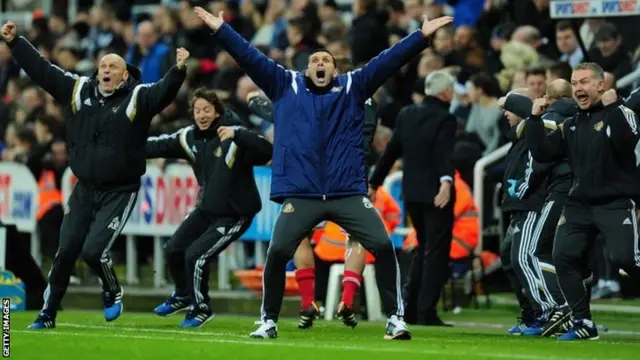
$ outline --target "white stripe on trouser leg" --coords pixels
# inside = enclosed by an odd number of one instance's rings
[[[394,258],[396,269],[396,289],[397,295],[396,293],[397,309],[396,314],[399,318],[404,316],[404,306],[402,294],[402,281],[399,263],[396,255],[394,246],[393,242],[389,236],[388,237],[392,245],[392,250]]]
[[[262,282],[262,295],[263,293],[261,304],[261,310],[260,308],[261,315],[261,319],[263,322],[266,321],[266,317],[267,315],[265,309],[265,279],[264,272],[267,267],[267,263],[269,258],[269,248],[273,240],[273,235],[275,232],[275,228],[278,221],[282,213],[283,206],[281,206],[279,211],[276,217],[276,221],[273,224],[271,234],[272,234],[267,251],[265,258],[265,262],[263,267]]]
[[[236,224],[225,233],[212,247],[199,257],[195,264],[193,282],[194,280],[194,290],[196,301],[196,305],[202,303],[204,300],[204,296],[201,292],[200,289],[202,278],[202,272],[207,259],[214,254],[229,245],[234,240],[234,236],[240,231],[243,225],[247,221],[247,217],[241,217]]]
[[[640,267],[640,254],[639,239],[637,219],[637,214],[635,201],[631,200],[632,205],[631,212],[631,218],[634,235],[634,241],[633,246],[635,265],[636,267]]]
[[[550,310],[552,308],[557,306],[546,283],[538,257],[535,254],[544,228],[548,219],[550,213],[554,205],[554,201],[548,201],[544,206],[538,219],[531,244],[531,248],[529,249],[532,262],[540,282],[542,289],[547,301],[546,303]]]
[[[115,278],[111,271],[112,262],[111,264],[111,257],[109,256],[109,252],[114,242],[120,234],[125,226],[129,216],[132,208],[135,203],[137,192],[132,192],[127,204],[125,207],[121,217],[120,222],[117,228],[113,233],[111,238],[107,245],[103,251],[100,261],[105,277],[103,281],[107,281],[108,285],[111,290],[115,290],[116,282]]]
[[[523,224],[522,235],[521,234],[520,246],[518,249],[518,264],[525,278],[526,285],[534,301],[540,305],[543,311],[546,311],[546,305],[542,300],[539,293],[537,278],[528,260],[530,258],[529,254],[529,250],[533,235],[533,229],[535,225],[537,214],[534,212],[528,212],[527,216]]]
[[[42,310],[47,310],[49,305],[49,299],[51,292],[50,277],[52,269],[48,272],[47,279],[47,286],[44,292],[43,296],[44,300],[44,304]],[[55,253],[54,260],[58,255],[59,250]]]

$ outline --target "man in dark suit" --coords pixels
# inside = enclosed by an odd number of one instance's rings
[[[425,98],[422,103],[405,107],[399,114],[393,135],[370,180],[370,196],[374,195],[376,190],[383,182],[394,162],[400,157],[404,158],[403,191],[406,207],[417,233],[419,245],[412,263],[405,296],[407,303],[405,317],[405,321],[419,325],[446,326],[437,315],[436,308],[442,289],[449,275],[448,266],[454,216],[455,191],[452,183],[454,169],[451,161],[457,123],[455,117],[449,113],[449,103],[453,99],[455,79],[449,73],[437,71],[430,74],[425,81]]]

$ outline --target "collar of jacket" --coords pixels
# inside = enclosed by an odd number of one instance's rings
[[[122,93],[127,93],[133,90],[135,86],[139,84],[142,75],[139,69],[131,64],[127,64],[127,70],[129,73],[129,77],[125,83],[114,91],[115,92],[107,96],[110,96]],[[96,97],[100,98],[105,97],[99,92],[98,87],[98,70],[96,69],[92,75],[90,79],[96,82],[95,90],[96,94]]]
[[[305,79],[306,87],[311,93],[316,94],[323,95],[329,93],[329,92],[335,85],[335,77],[327,86],[323,87],[316,86],[311,79],[307,76],[305,76]]]
[[[450,103],[444,101],[438,98],[433,96],[427,95],[423,100],[422,104],[432,104],[440,107],[448,111],[450,107]]]
[[[600,100],[587,109],[580,109],[580,112],[583,113],[591,113],[599,111],[605,108],[604,107],[604,106],[601,100]]]

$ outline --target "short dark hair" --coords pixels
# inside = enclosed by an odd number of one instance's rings
[[[23,143],[27,143],[31,145],[36,144],[37,140],[33,131],[29,128],[21,128],[23,129],[19,129],[16,133],[16,137],[19,141]]]
[[[573,28],[570,21],[565,20],[561,20],[563,21],[558,22],[556,26],[556,32],[564,31],[568,30],[572,30],[573,32]]]
[[[501,94],[498,82],[494,77],[487,73],[478,73],[471,76],[469,80],[473,85],[475,87],[482,90],[485,95],[492,97],[499,97]]]
[[[570,65],[566,62],[555,62],[548,67],[548,71],[560,78],[570,81],[571,77],[572,69]]]
[[[590,62],[584,62],[579,64],[572,70],[576,71],[581,70],[591,70],[593,73],[593,77],[597,80],[603,80],[604,78],[604,71],[600,65],[596,63]]]
[[[541,76],[546,77],[546,71],[544,68],[538,67],[533,67],[528,69],[527,69],[525,73],[525,78],[527,78],[530,76]]]
[[[329,54],[332,59],[334,66],[338,67],[337,66],[337,64],[335,56],[329,51],[325,48],[320,48],[313,51],[309,56],[309,60],[314,54],[322,52]]]
[[[608,23],[604,23],[598,30],[595,35],[595,40],[598,41],[616,40],[620,38],[620,34],[618,30],[614,24]]]
[[[204,87],[200,87],[195,90],[192,95],[189,104],[189,115],[193,120],[193,110],[194,104],[197,99],[203,99],[213,105],[216,112],[217,113],[222,116],[224,112],[225,108],[214,89]]]

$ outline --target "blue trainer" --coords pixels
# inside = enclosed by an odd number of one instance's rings
[[[123,311],[123,306],[122,302],[123,290],[121,286],[119,291],[103,291],[102,295],[103,295],[104,312],[105,320],[109,322],[115,320],[120,317]]]
[[[43,312],[40,312],[37,318],[33,323],[28,326],[28,329],[32,329],[36,330],[43,329],[51,329],[55,328],[55,318],[53,318],[47,314]]]
[[[155,308],[154,311],[156,315],[165,317],[170,316],[182,311],[186,311],[189,307],[189,298],[176,296],[174,291],[165,302]]]

